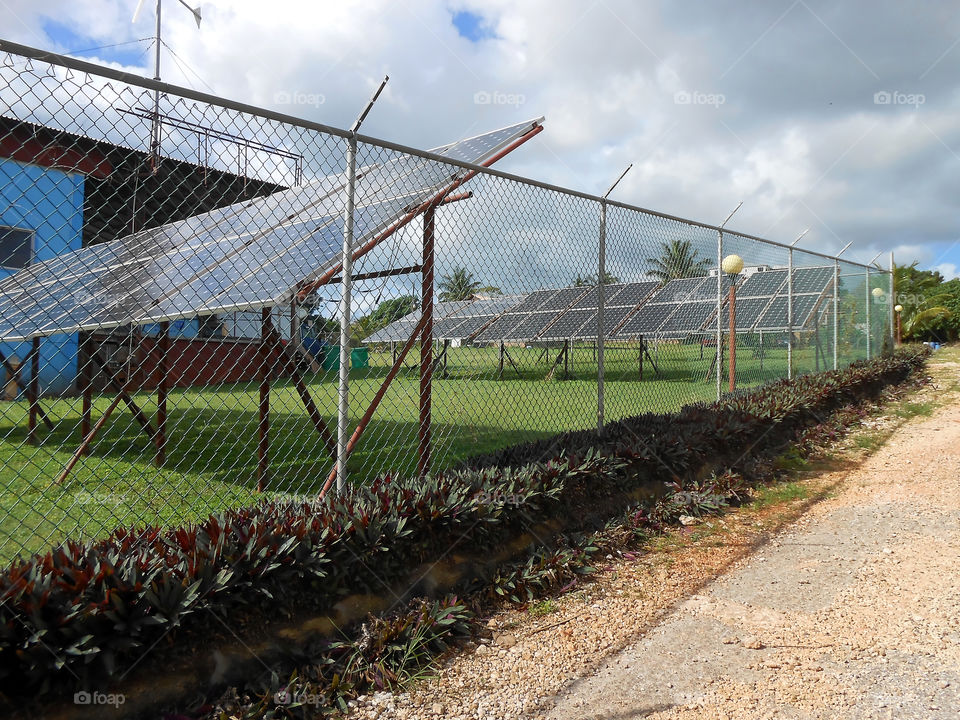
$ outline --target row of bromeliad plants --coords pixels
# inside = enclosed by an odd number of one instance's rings
[[[771,480],[771,459],[791,447],[808,447],[834,435],[891,387],[922,376],[926,352],[906,348],[890,356],[730,395],[718,403],[693,405],[675,413],[640,415],[608,424],[602,432],[580,431],[510,447],[422,480],[388,476],[322,503],[267,503],[214,515],[201,523],[175,529],[145,528],[120,530],[103,540],[73,543],[12,563],[0,576],[0,690],[9,699],[41,696],[40,704],[56,703],[78,690],[125,688],[128,712],[135,710],[138,683],[146,683],[151,710],[170,703],[187,717],[251,716],[288,717],[307,710],[290,701],[308,691],[313,703],[334,709],[353,693],[393,686],[405,671],[471,632],[472,619],[503,602],[521,603],[576,582],[597,554],[632,546],[677,521],[681,514],[699,516],[741,501],[751,484]],[[179,679],[158,685],[154,680],[159,673]],[[206,698],[184,708],[183,697]],[[277,702],[276,691],[288,692],[285,702]]]

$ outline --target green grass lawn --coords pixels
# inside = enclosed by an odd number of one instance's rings
[[[256,500],[258,384],[246,383],[172,392],[169,399],[168,458],[162,470],[153,466],[154,446],[121,404],[67,480],[59,486],[55,480],[79,443],[79,398],[47,399],[42,404],[57,426],[53,432],[40,425],[38,446],[27,445],[26,402],[0,402],[0,558],[8,559],[21,550],[35,551],[68,537],[103,535],[119,525],[175,524]],[[592,347],[575,348],[564,380],[563,363],[549,372],[558,349],[509,348],[502,379],[498,377],[497,348],[450,348],[446,377],[436,377],[433,398],[434,468],[447,467],[468,456],[567,430],[596,426],[597,414],[596,364]],[[702,359],[699,346],[673,344],[650,350],[660,375],[645,360],[643,381],[638,379],[637,348],[612,346],[606,350],[606,420],[650,411],[670,411],[692,402],[715,399],[715,379],[706,377],[712,350],[707,348]],[[333,465],[290,382],[274,381],[271,392],[270,494],[316,494]],[[395,380],[348,464],[353,482],[361,482],[382,471],[409,473],[416,470],[419,380],[417,368],[408,366]],[[779,346],[760,355],[747,347],[738,350],[738,377],[743,385],[753,385],[786,375],[786,350]],[[371,353],[371,368],[352,373],[350,404],[354,424],[368,406],[392,362],[389,352]],[[328,373],[310,377],[311,393],[332,430],[336,424],[336,377]],[[155,396],[143,392],[134,397],[149,416],[155,413]],[[812,366],[812,349],[796,350],[797,367]],[[112,397],[105,395],[95,400],[94,420],[106,409]]]

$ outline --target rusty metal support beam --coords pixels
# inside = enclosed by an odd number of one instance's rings
[[[97,422],[84,438],[81,443],[55,481],[58,485],[64,482],[81,457],[87,454],[89,446],[92,442],[100,430],[109,418],[122,400],[121,395],[117,394],[111,402],[104,414],[99,418]]]
[[[144,433],[151,442],[155,444],[156,435],[150,421],[146,415],[129,394],[126,384],[119,381],[116,376],[109,368],[104,360],[99,356],[99,351],[96,351],[90,356],[97,364],[106,377],[111,387],[117,392],[119,397],[127,406],[133,416],[137,421]]]
[[[271,319],[271,308],[267,307],[261,310],[261,340],[259,348],[260,362],[259,374],[260,378],[258,435],[258,460],[257,483],[258,491],[263,492],[267,486],[269,463],[269,436],[270,422],[269,411],[271,366],[269,344],[272,330]]]
[[[411,266],[386,270],[355,274],[351,276],[352,281],[359,281],[397,276],[402,275],[407,275],[421,272],[422,268],[419,264]],[[326,284],[336,284],[342,282],[342,276],[337,276],[330,279]]]
[[[165,321],[160,324],[160,335],[158,339],[158,348],[159,352],[158,367],[159,376],[157,387],[156,447],[155,462],[156,467],[162,467],[166,461],[166,441],[168,385],[169,377],[169,361],[168,357],[170,344],[169,323]]]
[[[419,422],[418,433],[418,477],[423,478],[430,472],[432,448],[432,412],[433,342],[434,280],[435,210],[432,206],[425,211],[423,222],[421,293],[421,315],[423,327],[421,338],[420,369]]]
[[[82,399],[80,431],[81,442],[90,433],[91,425],[92,401],[92,362],[90,349],[93,341],[90,333],[82,333],[79,340],[78,355],[79,373],[78,377]]]
[[[36,432],[39,404],[40,338],[35,336],[32,341],[29,356],[31,374],[28,386],[29,412],[28,415],[28,443],[35,444],[37,439]]]
[[[387,238],[406,225],[429,207],[435,207],[446,202],[451,202],[465,198],[458,196],[450,196],[452,192],[474,177],[479,171],[470,169],[461,179],[453,181],[447,188],[441,191],[431,199],[426,201],[413,210],[355,251],[351,257],[354,261],[366,254]],[[482,163],[482,167],[489,167],[502,158],[544,130],[542,125],[538,125]],[[342,264],[337,263],[316,280],[306,283],[299,291],[298,295],[301,299],[317,288],[328,283],[330,278],[341,271]],[[470,193],[463,193],[468,198]]]
[[[393,380],[403,365],[405,358],[421,335],[426,317],[422,315],[420,320],[409,337],[363,416],[362,416],[349,441],[346,448],[347,459],[357,444]],[[318,500],[322,500],[336,479],[337,475],[336,466],[331,471],[326,482],[318,495]]]
[[[19,368],[14,368],[7,358],[0,351],[0,364],[6,371],[10,375],[11,379],[20,390],[25,389]],[[41,406],[37,404],[37,411],[40,418],[49,430],[54,430],[55,426]]]

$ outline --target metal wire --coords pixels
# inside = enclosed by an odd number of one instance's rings
[[[357,208],[350,212],[344,171],[350,132],[0,41],[0,259],[0,506],[0,559],[42,550],[66,540],[101,537],[120,527],[173,526],[267,498],[316,497],[339,476],[361,484],[380,474],[434,474],[505,446],[646,412],[665,412],[730,391],[875,355],[891,342],[890,272],[498,171],[476,163],[356,135]],[[339,342],[342,278],[352,283],[349,344]],[[335,261],[316,264],[320,237],[336,238]],[[731,253],[744,258],[745,270],[730,278],[717,265]],[[357,238],[343,263],[339,252],[349,219]],[[434,178],[415,193],[397,195],[411,177]],[[157,299],[177,296],[179,312],[157,314]],[[142,273],[117,274],[138,257]],[[323,195],[326,211],[305,221]],[[275,291],[290,277],[299,283],[291,291]],[[211,296],[235,298],[212,309]],[[158,122],[150,113],[159,92]],[[280,246],[292,248],[280,263]]]

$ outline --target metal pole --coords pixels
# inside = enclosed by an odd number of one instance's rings
[[[729,377],[729,392],[734,392],[736,385],[736,328],[735,319],[736,297],[736,283],[735,278],[731,276],[730,283],[728,303],[729,307],[729,367],[728,371]]]
[[[152,118],[151,135],[151,157],[152,169],[156,172],[159,155],[159,146],[160,126],[159,109],[160,91],[155,89],[154,96],[154,110]],[[157,0],[156,5],[155,50],[155,67],[154,80],[160,82],[161,48],[161,0]]]
[[[717,248],[717,282],[716,305],[716,355],[715,360],[716,382],[716,392],[717,402],[722,398],[721,361],[722,331],[722,321],[721,317],[722,303],[722,269],[723,245],[722,230],[718,231]]]
[[[866,318],[866,343],[867,357],[869,360],[872,356],[871,349],[871,338],[872,332],[870,312],[870,307],[872,299],[870,284],[870,270],[868,266],[865,270],[865,294],[866,304],[865,308]]]
[[[342,265],[340,343],[338,401],[337,466],[337,480],[336,487],[338,494],[342,492],[347,478],[346,457],[346,447],[349,440],[349,396],[350,336],[354,215],[356,172],[356,153],[357,143],[355,133],[348,139],[347,156],[347,189],[346,206],[344,214],[344,232],[341,265]]]
[[[597,430],[599,434],[603,431],[605,411],[604,405],[605,383],[605,361],[604,314],[605,288],[606,219],[607,205],[605,200],[600,201],[600,219],[598,261],[598,302],[597,325],[597,380]]]
[[[793,377],[793,346],[794,342],[793,331],[793,260],[794,252],[792,246],[788,252],[788,283],[787,287],[788,291],[787,324],[788,333],[787,340],[787,376],[791,381]]]
[[[92,380],[91,349],[93,341],[91,333],[80,333],[78,356],[78,363],[82,363],[79,374],[79,380],[82,399],[81,410],[81,420],[80,427],[81,441],[89,434],[91,426],[92,394],[91,389]]]
[[[270,426],[269,409],[271,364],[270,359],[271,355],[269,343],[271,336],[271,308],[267,307],[261,309],[261,338],[259,350],[260,358],[260,386],[259,409],[258,442],[258,491],[263,492],[267,486],[269,463],[269,430]]]
[[[605,412],[604,404],[605,396],[605,333],[604,318],[605,288],[606,220],[607,206],[606,199],[632,167],[632,162],[608,189],[600,201],[600,219],[598,261],[598,303],[597,326],[597,341],[596,354],[598,370],[597,403],[597,431],[601,433],[604,424]]]
[[[431,465],[432,445],[432,408],[433,350],[434,281],[435,259],[434,253],[435,235],[434,208],[432,207],[425,212],[423,222],[421,306],[421,315],[423,319],[423,328],[421,338],[420,365],[420,400],[418,462],[418,477],[423,478],[429,474]]]
[[[389,78],[385,77],[351,128],[350,134],[347,140],[347,170],[346,203],[344,214],[344,231],[341,264],[342,279],[341,285],[340,362],[339,366],[337,456],[336,460],[337,492],[343,492],[347,478],[347,460],[349,436],[349,394],[350,338],[354,218],[356,174],[357,132],[385,86]]]
[[[835,273],[833,286],[833,370],[838,369],[838,342],[839,320],[839,295],[838,291],[839,279],[839,260],[835,258]]]
[[[30,370],[31,374],[28,387],[29,393],[28,439],[29,444],[36,444],[36,430],[39,405],[39,395],[40,391],[39,384],[40,360],[40,337],[35,337],[32,341],[31,350],[29,354],[30,360]]]
[[[169,322],[165,321],[160,324],[160,335],[158,339],[159,351],[160,356],[158,365],[159,375],[159,380],[157,388],[157,426],[155,464],[159,468],[165,464],[166,454],[166,439],[168,386],[169,364]]]

